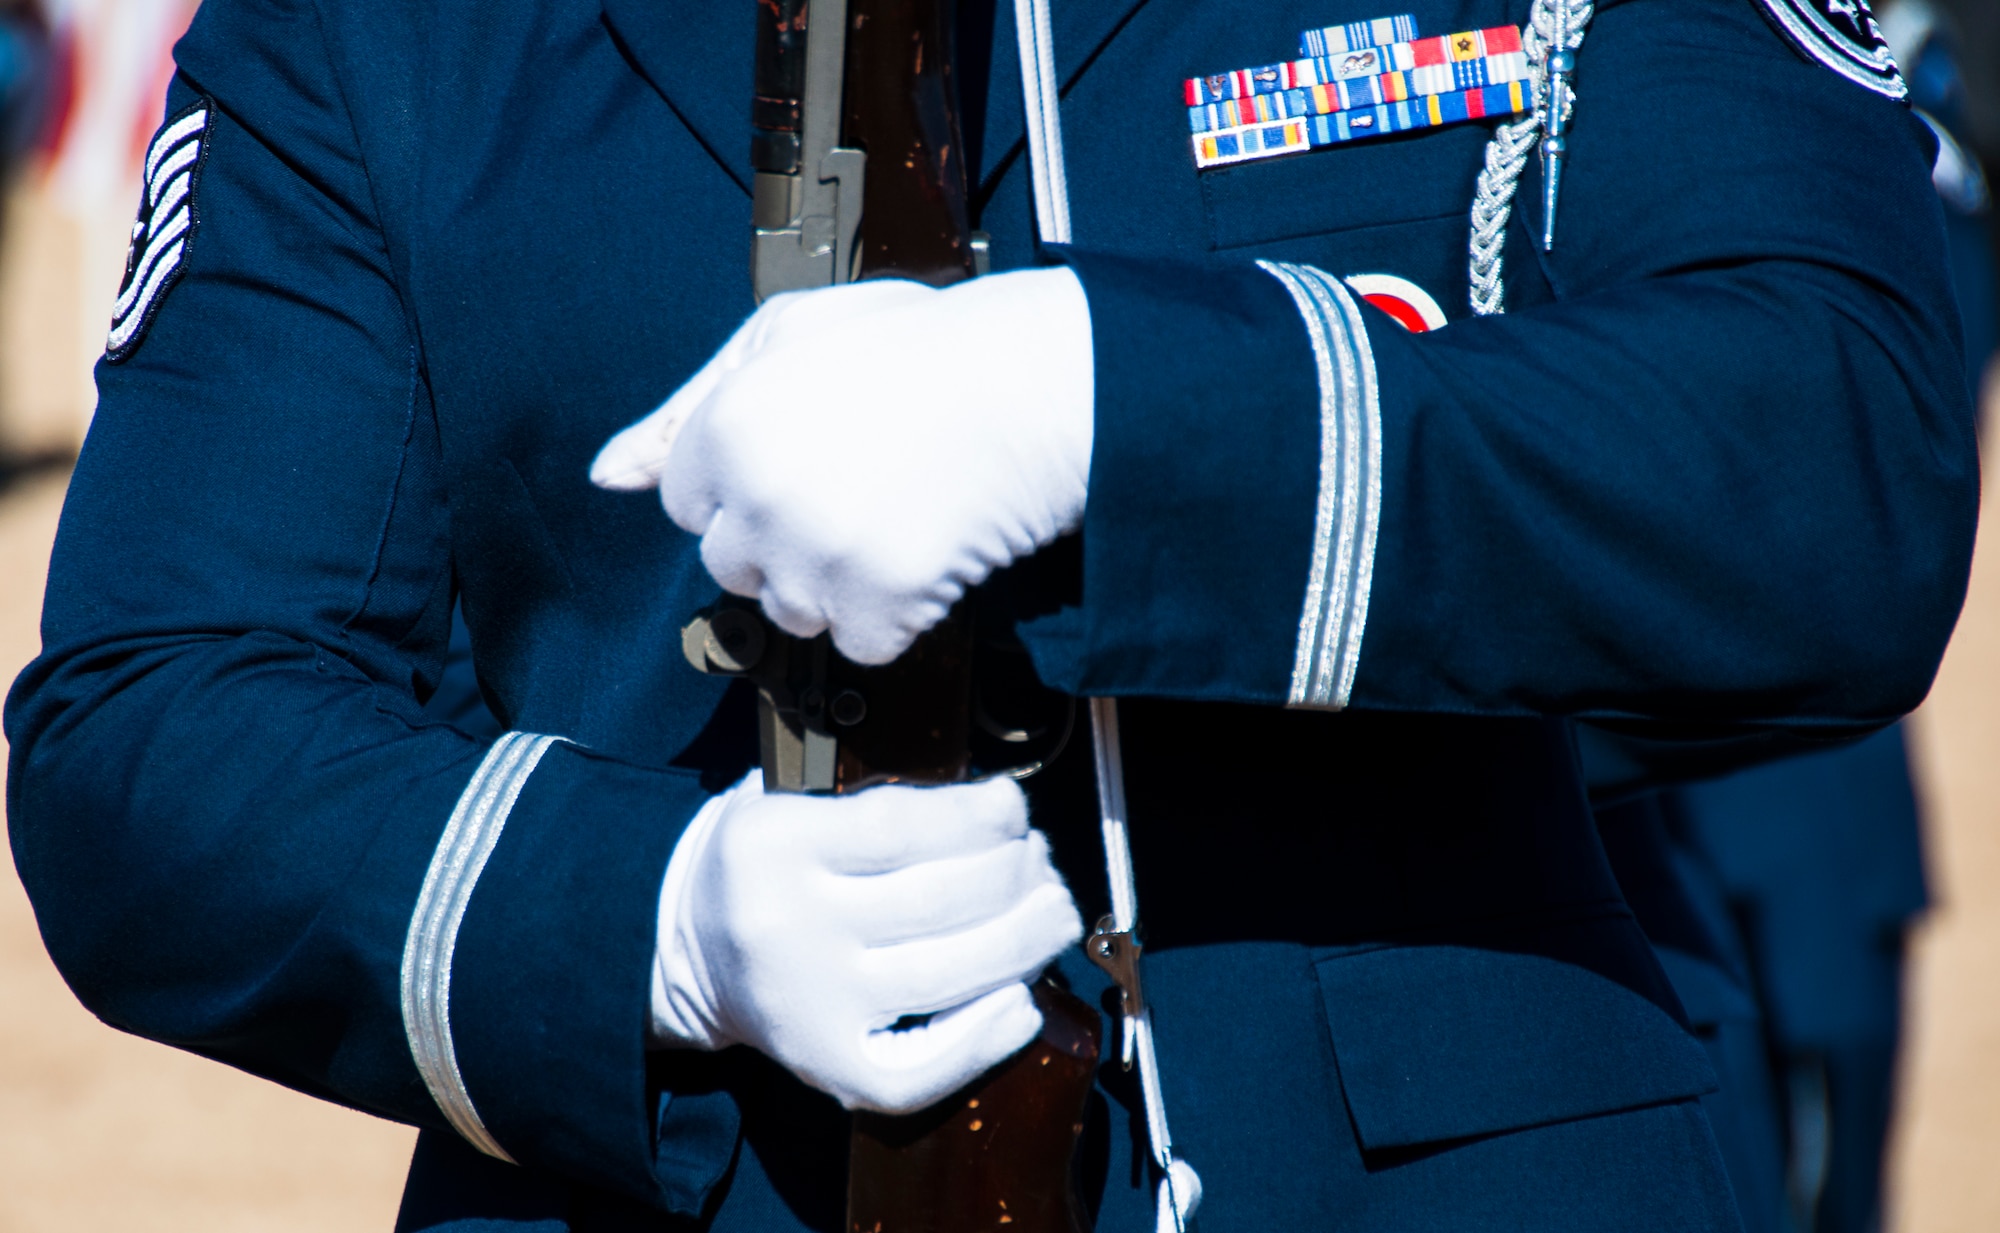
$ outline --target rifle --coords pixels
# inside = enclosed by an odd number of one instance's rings
[[[758,0],[753,123],[753,291],[757,297],[874,277],[901,277],[941,287],[985,272],[984,238],[971,229],[953,55],[954,0]],[[856,1113],[852,1131],[847,1218],[848,1233],[960,1233],[1006,1225],[1009,1233],[1084,1233],[1087,1223],[1070,1174],[1100,1050],[1099,1018],[1087,1004],[1044,978],[1033,989],[1045,1023],[1037,1040],[959,1092],[912,1116]],[[974,617],[965,602],[890,666],[867,668],[841,658],[826,635],[798,640],[773,627],[747,602],[727,600],[697,616],[683,631],[683,652],[701,670],[749,677],[758,688],[760,748],[766,791],[850,793],[879,783],[961,783],[974,775],[973,739],[980,728],[1009,743],[1028,740],[1027,732],[991,722],[974,698]]]

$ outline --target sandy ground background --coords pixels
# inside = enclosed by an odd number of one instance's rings
[[[1911,1020],[1901,1065],[1901,1094],[1888,1171],[1890,1228],[1901,1233],[1989,1233],[2000,1228],[2000,499],[1984,502],[1969,597],[1934,689],[1916,719],[1916,767],[1926,812],[1927,865],[1937,904],[1915,931],[1908,987]],[[1984,459],[2000,466],[2000,364],[1986,382]],[[1989,487],[1996,470],[1983,468]]]
[[[324,1104],[195,1057],[118,1033],[98,1022],[71,997],[40,946],[29,903],[0,851],[0,1233],[379,1231],[390,1229],[414,1136],[408,1129]],[[2000,538],[2000,501],[1987,506],[1970,597],[1935,690],[1917,719],[1918,768],[1928,814],[1932,884],[1940,901],[1914,938],[1909,1042],[1890,1164],[1890,1228],[1899,1233],[1989,1233],[2000,1228],[2000,825]],[[79,240],[73,232],[33,216],[10,227],[12,246],[24,230],[36,239],[19,261],[0,256],[0,405],[14,408],[14,420],[0,423],[0,446],[23,452],[69,448],[86,393],[65,332],[50,328],[51,319],[106,319],[99,305],[39,301],[31,312],[5,285]],[[0,492],[0,684],[38,652],[38,610],[67,473],[55,467]],[[1987,458],[2000,457],[2000,386],[1989,381]]]

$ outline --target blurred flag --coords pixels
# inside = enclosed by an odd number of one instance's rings
[[[51,110],[45,184],[57,206],[85,218],[108,211],[129,213],[136,198],[142,156],[150,135],[161,119],[165,92],[173,72],[171,47],[186,29],[196,7],[195,0],[49,0],[48,13],[57,48],[58,82]]]
[[[0,0],[0,36],[17,27],[26,33],[35,69],[24,99],[0,83],[0,160],[11,154],[26,166],[4,197],[4,239],[0,241],[0,456],[75,450],[96,404],[92,368],[103,350],[139,197],[143,153],[164,112],[165,93],[173,71],[171,49],[193,17],[196,0]],[[5,76],[9,56],[0,45],[0,78]]]

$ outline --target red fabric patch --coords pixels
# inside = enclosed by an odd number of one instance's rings
[[[1414,333],[1428,332],[1430,328],[1417,308],[1401,298],[1388,294],[1379,293],[1362,296],[1367,302],[1388,314],[1407,330]]]

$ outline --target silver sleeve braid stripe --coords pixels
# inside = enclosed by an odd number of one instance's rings
[[[1376,370],[1366,329],[1353,297],[1338,279],[1311,265],[1258,261],[1258,265],[1279,280],[1290,293],[1304,320],[1317,366],[1321,403],[1320,468],[1312,555],[1287,705],[1337,711],[1347,705],[1355,678],[1367,614],[1380,512],[1381,422]]]
[[[440,1110],[463,1138],[484,1154],[514,1163],[481,1121],[460,1073],[451,1031],[449,998],[454,944],[475,887],[524,785],[549,747],[562,738],[511,731],[492,746],[459,798],[428,867],[407,934],[400,975],[402,1017],[411,1052],[423,1081]]]
[[[1535,105],[1532,115],[1497,128],[1486,148],[1484,165],[1478,177],[1471,212],[1469,251],[1470,304],[1476,315],[1497,315],[1505,312],[1503,279],[1505,235],[1518,180],[1547,123],[1548,62],[1555,25],[1555,5],[1564,5],[1566,44],[1572,53],[1580,47],[1595,9],[1592,0],[1534,0],[1523,36],[1523,48],[1529,62]],[[1559,105],[1566,120],[1574,107],[1574,90],[1566,87]]]

